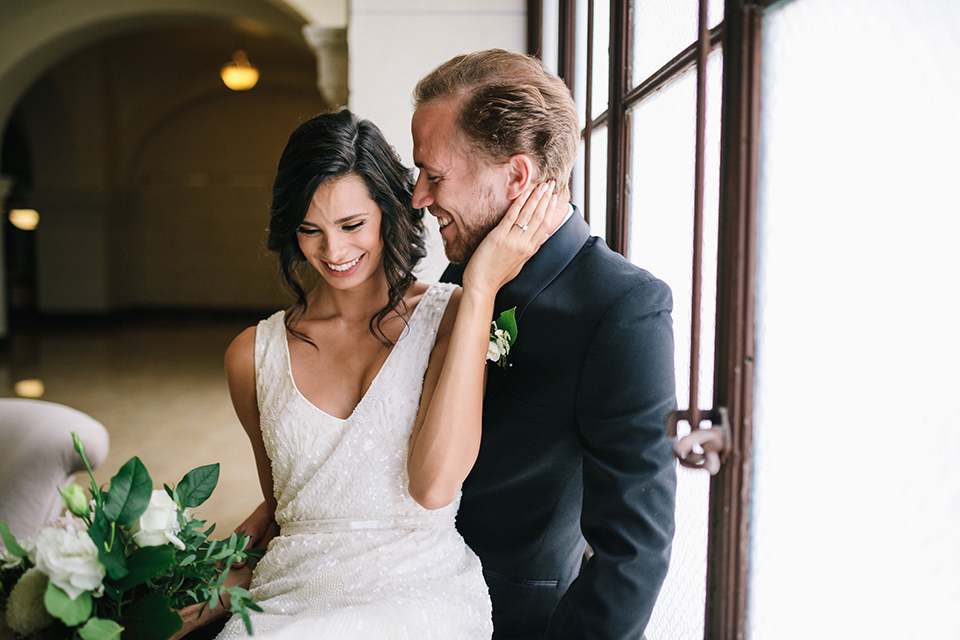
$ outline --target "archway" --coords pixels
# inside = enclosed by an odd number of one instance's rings
[[[36,245],[40,310],[55,313],[105,313],[132,307],[172,307],[219,306],[223,308],[275,306],[276,295],[264,264],[258,272],[256,259],[272,171],[285,139],[298,121],[328,106],[316,89],[317,57],[304,38],[305,18],[284,3],[260,0],[121,3],[117,6],[88,2],[62,3],[51,1],[10,8],[0,2],[0,34],[10,55],[0,57],[0,123],[6,123],[16,108],[29,149],[35,178],[29,198],[44,211]],[[216,72],[236,48],[245,48],[262,73],[260,84],[247,94],[231,93],[221,83]],[[209,271],[231,274],[248,286],[233,285],[234,297],[218,295],[229,289],[206,277]],[[246,228],[231,236],[240,243],[229,252],[221,236],[210,229]],[[177,272],[195,274],[183,287],[169,284],[168,279]],[[161,148],[170,136],[182,140],[175,154]],[[203,249],[182,239],[196,233],[208,240]],[[233,270],[218,257],[244,256]],[[0,309],[0,337],[6,334],[6,310]],[[207,291],[194,285],[208,280]]]

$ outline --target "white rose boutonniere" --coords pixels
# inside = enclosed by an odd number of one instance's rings
[[[502,313],[492,324],[487,355],[487,360],[497,363],[501,367],[506,367],[506,360],[512,346],[516,340],[518,333],[515,315],[516,306]]]
[[[36,567],[49,577],[50,582],[60,588],[74,601],[84,591],[98,591],[107,572],[99,560],[99,550],[87,532],[80,532],[55,528],[43,528],[36,538],[34,551]]]
[[[133,533],[133,541],[139,547],[147,547],[160,546],[169,543],[181,550],[185,549],[184,543],[177,536],[181,528],[178,518],[179,507],[164,490],[153,490],[146,509],[139,519],[138,524]],[[189,518],[189,513],[184,515]]]

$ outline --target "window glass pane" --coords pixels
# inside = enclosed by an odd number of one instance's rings
[[[591,108],[591,117],[596,118],[607,109],[609,102],[609,72],[610,58],[609,49],[610,35],[609,30],[610,24],[610,4],[601,0],[593,3],[594,9],[592,53],[593,57],[593,74]]]
[[[678,404],[684,410],[689,404],[691,325],[696,104],[696,69],[691,69],[673,83],[640,103],[631,113],[632,135],[632,155],[629,259],[668,283],[673,290]],[[647,640],[702,640],[704,635],[707,523],[709,492],[709,474],[680,467],[677,506],[677,530],[670,570],[646,633]],[[719,49],[710,56],[707,79],[707,131],[705,157],[704,230],[702,264],[699,407],[705,409],[712,408],[716,290],[717,233],[719,200],[719,144],[722,55]],[[689,430],[689,425],[680,424],[681,434]]]
[[[960,601],[960,469],[955,460],[960,447],[960,333],[956,317],[960,304],[956,178],[960,173],[960,4],[954,1],[848,0],[804,0],[778,4],[764,16],[760,184],[758,196],[758,265],[754,434],[754,476],[751,515],[748,638],[788,640],[822,637],[888,640],[960,638],[960,617],[944,614]]]
[[[607,171],[608,131],[606,126],[593,130],[591,138],[589,182],[589,219],[591,234],[606,239],[607,202]]]
[[[543,0],[542,5],[543,9],[542,32],[542,48],[541,52],[544,65],[550,72],[556,75],[558,71],[559,53],[559,0]]]
[[[632,86],[639,84],[696,41],[698,32],[698,4],[696,0],[634,0],[633,9],[633,34],[632,69],[633,73]],[[708,28],[715,27],[723,18],[723,0],[711,0],[708,5]]]

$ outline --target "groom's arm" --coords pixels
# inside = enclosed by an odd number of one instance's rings
[[[665,434],[665,418],[676,406],[673,358],[672,299],[668,286],[653,279],[634,288],[609,307],[595,333],[585,361],[576,405],[582,450],[584,495],[581,528],[594,553],[557,606],[546,636],[550,639],[640,639],[667,571],[674,530],[676,475],[672,446]]]

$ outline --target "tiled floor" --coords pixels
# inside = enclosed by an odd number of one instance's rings
[[[104,424],[111,437],[109,459],[95,474],[101,486],[132,456],[139,456],[152,476],[155,488],[177,483],[186,472],[201,464],[221,463],[220,481],[210,500],[196,510],[198,517],[218,524],[214,537],[225,537],[262,500],[249,442],[233,412],[223,372],[223,353],[233,337],[257,318],[207,319],[180,317],[146,321],[61,323],[41,329],[13,331],[0,355],[0,397],[15,397],[13,386],[18,380],[38,378],[46,387],[42,400],[64,404],[85,412]]]

